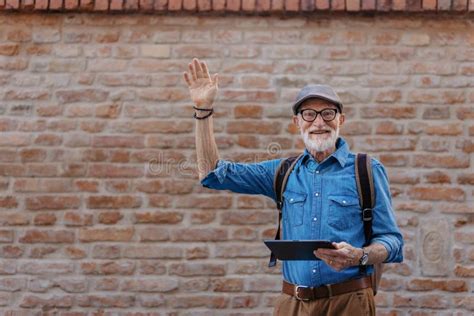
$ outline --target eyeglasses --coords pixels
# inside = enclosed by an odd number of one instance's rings
[[[312,122],[316,120],[316,119],[319,113],[325,122],[328,122],[334,120],[338,111],[337,109],[327,108],[321,111],[317,111],[312,109],[305,109],[300,111],[300,113],[303,119],[304,120],[308,122]]]

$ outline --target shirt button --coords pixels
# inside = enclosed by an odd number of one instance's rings
[[[321,172],[317,170],[316,173],[317,174],[319,174]]]
[[[315,196],[318,197],[319,195],[319,193],[315,193]]]
[[[312,272],[315,273],[316,273],[316,269],[313,269]]]
[[[317,218],[315,217],[314,216],[313,221],[317,221]]]
[[[293,202],[295,200],[292,198],[291,197],[290,202]]]
[[[346,200],[343,200],[342,203],[345,204],[346,204]]]

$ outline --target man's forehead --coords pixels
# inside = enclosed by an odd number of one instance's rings
[[[315,98],[311,98],[313,99],[309,99],[303,102],[300,108],[301,110],[316,107],[332,108],[337,109],[339,108],[334,104],[331,102],[321,99]]]

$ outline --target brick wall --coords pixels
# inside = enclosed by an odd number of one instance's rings
[[[216,137],[223,157],[243,161],[287,156],[303,148],[296,130],[290,123],[290,104],[299,88],[310,82],[325,82],[335,86],[346,104],[348,119],[342,133],[355,151],[366,151],[380,159],[388,168],[397,218],[406,239],[405,262],[388,266],[377,302],[379,315],[470,315],[474,310],[474,204],[474,141],[474,25],[467,17],[308,17],[182,17],[12,14],[0,16],[0,276],[0,314],[5,315],[103,315],[182,315],[269,315],[280,286],[279,270],[266,268],[268,253],[260,239],[273,237],[276,215],[273,202],[263,197],[211,192],[200,187],[196,178],[192,110],[181,74],[192,56],[204,58],[212,71],[220,73],[220,94],[215,116]]]

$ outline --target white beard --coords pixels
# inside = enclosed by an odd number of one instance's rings
[[[324,152],[334,147],[339,136],[339,128],[335,129],[337,130],[331,129],[329,137],[325,137],[317,136],[315,140],[311,138],[308,130],[306,132],[300,131],[303,138],[306,148],[310,151],[320,152]]]

